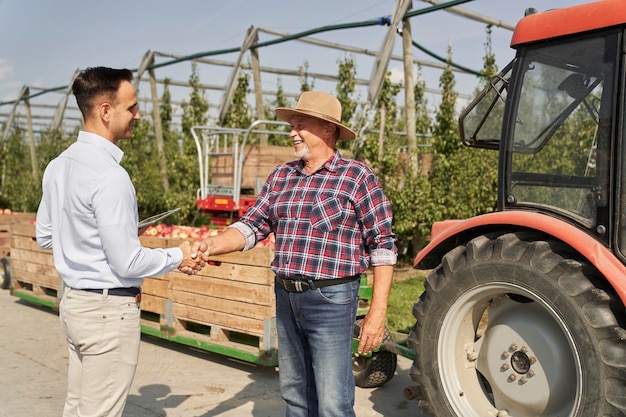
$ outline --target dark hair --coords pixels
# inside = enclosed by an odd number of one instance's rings
[[[80,72],[74,81],[72,87],[72,91],[76,99],[79,108],[84,118],[92,111],[95,104],[95,99],[105,94],[109,100],[113,100],[117,92],[122,81],[127,81],[131,82],[133,78],[132,72],[127,69],[116,69],[104,67],[90,67]]]

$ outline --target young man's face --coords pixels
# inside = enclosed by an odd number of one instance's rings
[[[111,104],[110,110],[109,129],[115,141],[119,139],[126,139],[131,138],[135,121],[140,118],[135,90],[133,85],[127,81],[122,81],[119,88],[115,99]]]

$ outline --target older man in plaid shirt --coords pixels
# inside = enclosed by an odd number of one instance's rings
[[[275,257],[270,267],[276,274],[276,310],[278,338],[279,373],[281,392],[286,404],[286,417],[354,417],[354,381],[351,362],[353,329],[357,306],[360,275],[371,266],[374,278],[371,306],[362,324],[358,351],[366,354],[382,343],[388,297],[397,256],[396,237],[392,230],[392,213],[390,204],[373,172],[363,163],[342,157],[335,147],[337,140],[353,140],[356,134],[341,123],[341,104],[333,95],[320,92],[303,92],[295,109],[276,108],[277,116],[291,124],[290,134],[298,160],[280,165],[269,176],[257,201],[240,220],[233,224],[223,233],[195,244],[191,254],[200,252],[205,256],[250,249],[271,233],[275,233]]]

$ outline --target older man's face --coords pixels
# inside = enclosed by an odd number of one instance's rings
[[[332,124],[314,117],[302,115],[296,115],[291,118],[291,129],[290,136],[292,140],[296,157],[305,160],[309,159],[312,151],[322,146],[326,147],[330,146],[328,138],[332,139]]]

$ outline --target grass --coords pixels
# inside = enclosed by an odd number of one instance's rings
[[[425,276],[417,270],[415,274],[405,279],[395,280],[392,286],[388,300],[387,321],[387,326],[390,331],[404,333],[408,334],[415,323],[415,319],[412,313],[413,304],[417,301],[424,289],[423,283]]]

